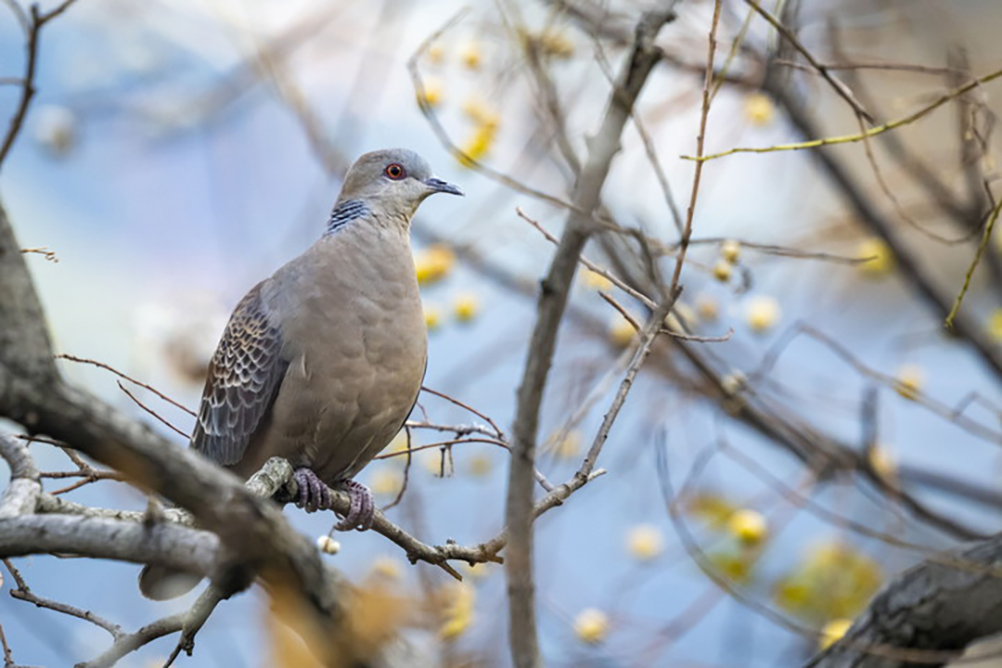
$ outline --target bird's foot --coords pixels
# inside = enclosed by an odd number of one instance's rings
[[[316,474],[312,469],[305,467],[294,470],[293,479],[297,482],[298,492],[295,503],[298,507],[303,508],[309,513],[319,510],[326,510],[331,508],[331,495],[328,487]]]
[[[371,491],[363,484],[353,480],[345,480],[338,484],[348,495],[350,500],[349,511],[342,521],[336,524],[334,528],[340,531],[349,531],[357,528],[361,531],[369,530],[374,519],[375,505]]]

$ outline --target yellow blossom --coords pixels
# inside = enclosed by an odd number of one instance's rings
[[[1002,308],[994,310],[989,317],[988,326],[988,332],[990,337],[998,343],[1002,343]]]
[[[731,534],[742,543],[749,546],[759,545],[767,534],[767,523],[765,517],[760,513],[752,509],[741,509],[731,515],[728,521],[728,529]]]
[[[403,484],[403,479],[402,475],[399,471],[387,468],[378,468],[372,475],[370,482],[370,488],[374,495],[392,496],[397,494],[400,490]]]
[[[775,108],[771,99],[766,95],[759,93],[754,93],[746,96],[744,109],[746,118],[754,125],[759,126],[763,126],[771,122],[775,114]]]
[[[642,561],[648,561],[660,555],[663,550],[663,537],[661,532],[657,527],[647,524],[640,524],[629,530],[627,537],[627,547],[630,554],[635,558]]]
[[[435,306],[426,304],[423,308],[423,314],[426,327],[429,331],[433,331],[439,327],[441,323],[441,314],[439,309]]]
[[[696,310],[691,306],[684,302],[678,301],[675,305],[673,312],[668,314],[665,319],[665,324],[675,331],[682,331],[686,328],[690,329],[696,326],[699,320]]]
[[[581,279],[586,287],[599,291],[608,291],[613,287],[613,283],[605,276],[592,270],[588,269],[581,273]]]
[[[731,264],[736,263],[740,257],[741,247],[739,242],[735,240],[726,240],[721,244],[720,253],[723,260]]]
[[[469,462],[468,469],[471,474],[477,476],[486,476],[492,471],[492,459],[487,455],[482,453],[478,453],[471,458]]]
[[[899,395],[910,400],[916,400],[921,393],[924,382],[924,373],[921,367],[915,364],[906,364],[899,368],[894,386]]]
[[[747,317],[747,323],[752,331],[759,333],[767,331],[776,325],[780,319],[781,315],[781,310],[778,301],[771,297],[762,295],[755,297],[749,300],[746,313]]]
[[[473,623],[476,594],[474,588],[466,583],[456,582],[445,585],[439,596],[444,600],[443,609],[444,620],[439,632],[440,637],[446,640],[453,640],[462,634]]]
[[[463,64],[470,69],[477,69],[481,66],[482,55],[479,43],[475,41],[470,41],[463,46],[460,52],[460,57]]]
[[[432,448],[424,450],[419,453],[421,462],[428,472],[437,477],[443,477],[450,474],[450,456],[440,448]]]
[[[417,97],[419,105],[425,104],[430,107],[436,107],[442,102],[444,91],[444,85],[440,79],[430,77],[423,80],[421,88],[417,93]]]
[[[476,316],[479,309],[479,302],[475,294],[468,292],[464,292],[457,296],[453,303],[453,311],[457,320],[461,322],[469,322]]]
[[[632,323],[621,314],[617,312],[610,323],[608,330],[608,335],[611,342],[615,345],[620,347],[624,347],[630,344],[636,335],[636,331]]]
[[[370,570],[371,575],[387,579],[399,579],[402,574],[402,569],[399,560],[388,556],[380,556],[373,561]]]
[[[711,322],[716,320],[719,316],[719,302],[712,296],[705,294],[697,295],[696,302],[696,310],[699,318]]]
[[[332,555],[336,554],[340,551],[341,547],[340,543],[327,535],[322,535],[317,538],[316,543],[321,552]]]
[[[608,634],[609,622],[607,615],[599,609],[589,608],[580,612],[574,620],[574,629],[577,636],[581,641],[590,644],[597,644],[602,642]]]
[[[890,249],[883,240],[875,237],[863,240],[859,245],[857,251],[857,259],[866,260],[858,265],[860,271],[865,275],[875,277],[886,275],[892,271],[894,264],[894,258]]]
[[[448,247],[441,244],[435,244],[420,252],[415,257],[415,272],[419,284],[426,285],[440,280],[450,272],[455,262],[455,253]]]
[[[839,618],[831,620],[824,625],[819,636],[818,644],[820,650],[824,650],[845,636],[852,624],[852,619]]]

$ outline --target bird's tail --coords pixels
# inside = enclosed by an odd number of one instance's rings
[[[146,565],[142,570],[139,576],[138,581],[140,591],[146,598],[159,601],[171,599],[184,595],[193,589],[202,579],[201,575],[154,565]]]

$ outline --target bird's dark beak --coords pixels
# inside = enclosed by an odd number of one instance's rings
[[[437,178],[429,178],[423,182],[434,192],[438,192],[464,196],[464,192],[457,186]]]

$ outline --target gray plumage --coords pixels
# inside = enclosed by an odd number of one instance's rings
[[[402,426],[417,399],[426,366],[427,346],[425,326],[409,241],[409,223],[420,202],[435,192],[462,194],[458,188],[432,177],[428,164],[412,150],[396,149],[363,154],[349,170],[324,235],[311,247],[250,290],[234,310],[211,362],[190,447],[246,478],[261,467],[270,456],[286,457],[297,470],[301,504],[310,510],[329,505],[326,490],[314,483],[318,479],[330,487],[343,485],[352,497],[352,512],[340,528],[367,527],[371,519],[371,494],[351,479],[385,447]],[[160,598],[154,590],[165,573],[144,572],[140,582],[144,593]]]

